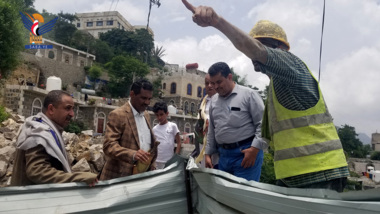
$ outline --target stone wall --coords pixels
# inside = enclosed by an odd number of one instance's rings
[[[48,92],[46,90],[31,86],[6,85],[5,98],[6,101],[5,106],[14,112],[26,117],[36,114],[42,110],[43,101]],[[98,128],[99,117],[104,118],[103,125],[103,131],[105,131],[106,123],[110,112],[119,107],[115,105],[108,105],[100,102],[93,105],[86,104],[83,100],[74,99],[74,105],[75,103],[74,112],[75,116],[74,119],[83,122],[86,127],[97,132]],[[190,115],[184,115],[179,110],[179,114],[171,115],[168,120],[176,123],[181,133],[185,132],[189,133],[194,131],[194,128],[198,117]],[[149,111],[150,117],[150,124],[153,126],[158,123],[155,114],[151,111]],[[151,106],[155,105],[151,102]],[[198,106],[194,107],[198,109]]]
[[[40,69],[40,73],[39,84],[46,84],[47,78],[51,76],[56,76],[61,78],[62,82],[62,86],[68,85],[72,85],[72,84],[77,82],[84,83],[85,79],[85,72],[83,68],[76,65],[72,65],[62,62],[61,61],[43,57],[39,57],[31,54],[26,53],[22,53],[24,60],[35,65]]]

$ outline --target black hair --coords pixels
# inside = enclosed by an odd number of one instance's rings
[[[135,95],[138,95],[140,93],[141,89],[147,90],[149,91],[153,91],[153,87],[152,83],[147,80],[148,79],[142,78],[138,80],[133,83],[131,87],[131,91],[133,91]]]
[[[162,101],[158,101],[158,103],[157,101],[153,107],[153,112],[156,113],[160,110],[164,111],[164,113],[167,113],[168,112],[168,108],[166,103]]]
[[[56,107],[62,102],[62,97],[63,95],[70,96],[70,97],[72,96],[68,93],[64,91],[60,90],[53,90],[49,92],[45,98],[43,104],[42,112],[45,113],[47,110],[49,105],[51,104]]]
[[[231,70],[228,65],[224,62],[218,62],[216,63],[215,63],[209,68],[208,73],[210,76],[214,76],[218,74],[220,72],[223,77],[227,78],[228,75],[232,73]]]

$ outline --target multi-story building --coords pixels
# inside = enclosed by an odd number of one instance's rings
[[[374,151],[380,151],[380,133],[376,133],[378,132],[372,134],[372,138],[371,142],[372,148]]]
[[[108,31],[112,29],[120,29],[128,31],[132,31],[143,28],[143,26],[139,25],[134,26],[129,23],[118,11],[108,11],[106,12],[100,12],[82,13],[78,13],[74,14],[78,17],[78,20],[74,21],[74,25],[80,30],[84,30],[88,32],[96,38],[99,38],[99,33],[103,33]],[[150,27],[148,30],[150,34],[154,37],[154,33]]]
[[[188,64],[187,68],[181,67],[177,64],[166,64],[164,69],[167,71],[163,73],[162,88],[162,98],[168,105],[172,105],[178,109],[180,114],[192,116],[196,116],[199,104],[201,100],[205,94],[204,80],[206,73],[197,69],[198,67],[196,64]],[[197,66],[188,66],[190,65],[195,65]],[[155,75],[153,71],[151,74]]]

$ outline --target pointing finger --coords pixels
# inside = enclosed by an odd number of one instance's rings
[[[189,10],[194,14],[195,13],[195,9],[196,9],[193,5],[188,2],[186,1],[188,0],[182,0],[183,4],[185,5],[188,10]]]

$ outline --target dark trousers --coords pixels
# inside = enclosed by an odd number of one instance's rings
[[[345,177],[341,177],[343,178],[339,178],[327,181],[315,183],[298,187],[296,188],[313,189],[327,189],[334,190],[338,192],[343,192],[344,189],[347,183],[347,178]],[[290,187],[286,184],[281,180],[277,180],[276,186]]]

